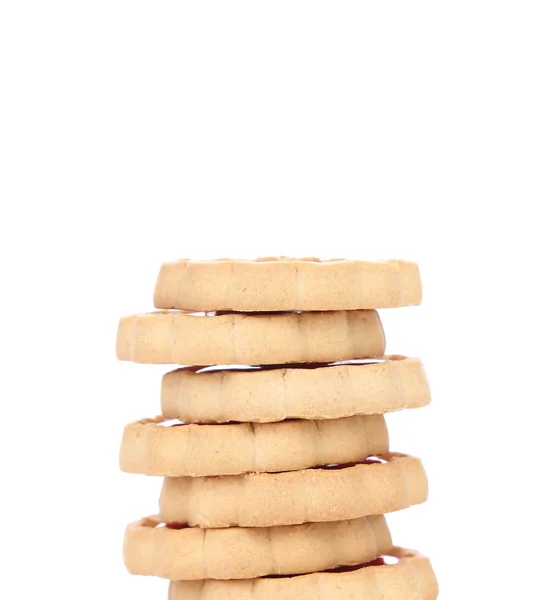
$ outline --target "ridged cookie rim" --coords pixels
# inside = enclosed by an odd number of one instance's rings
[[[384,600],[400,600],[407,597],[413,600],[437,600],[439,591],[438,583],[429,559],[414,550],[394,546],[386,555],[399,559],[396,564],[367,566],[348,572],[320,572],[281,578],[260,578],[249,580],[222,581],[208,580],[193,582],[176,581],[169,584],[169,600],[268,600],[272,598],[283,598],[301,600],[366,600],[377,598]],[[342,589],[349,590],[349,595],[342,596]],[[401,595],[402,590],[407,591],[409,596]]]
[[[422,297],[422,287],[419,269],[417,263],[401,260],[371,261],[340,259],[324,261],[317,259],[269,259],[251,260],[222,259],[203,261],[184,259],[162,263],[158,274],[153,298],[155,307],[165,309],[198,310],[202,311],[231,310],[239,312],[301,310],[308,311],[370,309],[375,308],[393,308],[420,304]]]
[[[389,442],[387,427],[383,415],[367,415],[326,421],[296,420],[273,423],[191,424],[168,427],[161,424],[167,421],[162,417],[135,421],[124,428],[120,452],[120,467],[124,472],[166,477],[235,475],[252,472],[279,472],[299,470],[329,463],[350,462],[363,459],[371,455],[388,452]]]
[[[378,363],[326,365],[310,369],[285,367],[280,369],[247,371],[229,370],[202,372],[190,367],[173,370],[163,375],[161,383],[161,412],[166,417],[192,422],[208,422],[225,423],[230,421],[268,423],[289,419],[335,419],[357,415],[383,414],[408,408],[426,407],[432,400],[426,373],[420,359],[391,354]]]
[[[307,522],[320,522],[352,519],[375,514],[383,514],[400,510],[425,502],[428,495],[428,483],[426,474],[420,459],[406,454],[390,452],[379,457],[387,462],[383,464],[359,464],[338,469],[310,469],[280,473],[263,473],[207,478],[164,478],[159,504],[160,514],[164,522],[211,528],[235,527],[261,527],[291,525]]]
[[[302,573],[333,568],[340,564],[348,566],[372,561],[392,548],[392,539],[385,519],[382,515],[346,521],[266,528],[234,528],[205,530],[198,528],[172,529],[162,526],[159,517],[150,516],[129,524],[126,529],[124,540],[124,563],[131,574],[154,576],[174,580],[231,579],[243,579],[274,575]]]

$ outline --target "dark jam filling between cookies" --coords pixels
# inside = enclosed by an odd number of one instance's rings
[[[390,556],[381,556],[374,560],[356,565],[352,565],[338,566],[334,568],[322,571],[319,573],[345,573],[352,572],[369,567],[393,565],[399,563],[397,558]],[[311,574],[309,573],[303,573],[299,574],[284,574],[263,576],[262,579],[269,579],[292,578]]]
[[[173,420],[162,421],[156,424],[159,426],[168,428],[175,427],[180,427],[189,425],[206,426],[214,426],[237,425],[243,425],[247,422],[236,421],[218,422],[196,422],[194,423],[181,421],[177,419],[171,419]],[[280,421],[276,423],[284,423],[296,421],[302,422],[304,419],[291,418],[287,418]],[[264,423],[260,425],[267,425],[267,423]]]
[[[172,420],[157,422],[157,426],[169,428],[186,426],[190,425],[205,426],[214,426],[237,425],[242,425],[247,423],[239,421],[215,422],[184,422],[177,419],[172,419]],[[288,418],[278,422],[279,423],[289,422],[296,421],[302,421],[302,419]],[[268,423],[263,423],[264,426]]]
[[[188,529],[191,527],[190,526],[186,524],[168,523],[166,524],[162,524],[158,527],[160,527],[172,530],[181,530]]]
[[[215,426],[238,425],[244,425],[248,423],[240,421],[214,422],[193,422],[181,421],[178,419],[171,419],[164,421],[156,422],[157,426],[169,428],[186,426],[190,425],[205,426]],[[296,421],[305,421],[302,419],[291,418],[287,418],[280,421],[276,423],[282,423]],[[267,423],[263,423],[262,425],[267,425]]]
[[[257,371],[277,370],[288,369],[303,369],[310,370],[338,366],[363,366],[385,362],[385,360],[376,358],[360,359],[332,362],[321,362],[293,363],[258,365],[244,365],[240,364],[218,365],[211,365],[197,368],[196,373],[204,373],[230,371],[250,372]]]
[[[187,311],[187,316],[202,317],[214,317],[231,315],[246,316],[271,316],[291,314],[300,314],[303,312],[324,312],[322,311],[303,311],[299,310],[283,311],[248,311],[248,312],[228,310],[217,310],[215,311]],[[175,314],[182,312],[174,309],[168,309],[164,310],[158,311],[159,315],[161,312]]]
[[[323,465],[312,467],[314,469],[332,470],[336,470],[348,468],[353,467],[358,465],[375,464],[386,464],[388,461],[380,457],[373,456],[360,461],[356,461],[348,463],[336,464],[331,464]]]
[[[231,421],[222,423],[214,422],[195,422],[197,423],[184,422],[177,419],[172,419],[157,423],[158,426],[168,428],[181,427],[190,425],[205,426],[215,426],[234,425],[238,425],[242,423],[238,421]]]

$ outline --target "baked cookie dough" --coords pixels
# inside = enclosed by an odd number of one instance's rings
[[[304,573],[331,568],[341,565],[352,565],[373,560],[392,548],[391,537],[384,516],[376,516],[347,521],[328,523],[310,523],[292,526],[264,528],[244,528],[208,529],[192,528],[174,529],[161,526],[157,517],[149,517],[129,525],[126,530],[124,545],[124,561],[129,571],[133,574],[157,576],[174,580],[227,579],[243,579],[271,575]]]
[[[357,567],[341,568],[328,571],[288,577],[265,577],[254,579],[225,581],[209,580],[190,582],[180,581],[170,582],[169,600],[372,600],[436,600],[439,592],[437,581],[429,560],[415,551],[396,547],[386,554],[396,560],[396,564],[384,564],[382,559]]]
[[[290,471],[331,463],[341,463],[361,460],[371,455],[385,453],[389,448],[388,432],[383,415],[357,416],[327,421],[293,420],[274,423],[190,424],[168,422],[161,417],[133,422],[124,429],[120,454],[120,466],[123,471],[148,475],[179,476],[204,476],[231,475],[252,472],[269,472]]]
[[[128,316],[120,320],[117,337],[117,355],[119,359],[142,363],[193,365],[238,364],[270,364],[316,362],[325,362],[383,356],[385,349],[385,338],[381,322],[377,312],[373,311],[343,311],[323,313],[284,313],[273,315],[244,315],[240,314],[204,315],[174,311],[165,311]]]
[[[421,461],[417,458],[402,454],[389,453],[377,458],[346,465],[327,465],[323,467],[283,473],[260,473],[220,477],[204,477],[165,478],[160,499],[160,516],[164,522],[211,528],[236,526],[249,527],[266,527],[313,522],[348,520],[370,515],[383,514],[403,509],[426,501],[428,493],[428,482]]]
[[[281,421],[288,418],[307,419],[334,419],[354,415],[380,414],[408,408],[423,407],[431,402],[430,391],[425,371],[419,359],[400,356],[390,356],[379,362],[314,365],[310,368],[263,368],[247,370],[200,370],[192,368],[178,369],[163,375],[161,390],[162,414],[167,418],[193,422],[227,422],[232,421],[260,423]]]
[[[397,307],[421,304],[422,288],[418,266],[414,263],[398,260],[372,262],[340,259],[322,261],[316,258],[295,259],[277,258],[262,258],[257,260],[235,260],[227,259],[207,261],[182,260],[165,263],[161,267],[155,289],[154,302],[156,308],[204,311],[225,310],[244,312],[259,311],[325,311]]]

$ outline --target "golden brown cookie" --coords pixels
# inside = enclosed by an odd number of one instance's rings
[[[292,420],[275,423],[195,424],[170,424],[161,417],[134,422],[125,428],[120,453],[120,465],[123,471],[148,475],[181,476],[202,476],[231,475],[252,472],[275,472],[296,470],[334,462],[339,463],[361,460],[371,455],[387,452],[389,443],[386,424],[383,415],[358,416],[326,421]]]
[[[313,365],[316,368],[264,368],[256,370],[200,370],[185,368],[169,372],[163,376],[161,391],[162,414],[168,418],[192,422],[274,422],[289,418],[308,419],[334,419],[354,415],[378,414],[428,405],[431,398],[427,378],[421,362],[415,358],[392,356],[383,361],[360,364]]]
[[[376,311],[344,311],[324,313],[285,313],[273,315],[244,315],[240,314],[202,315],[172,311],[162,311],[125,317],[120,320],[117,338],[117,355],[119,359],[143,363],[181,364],[186,365],[239,364],[270,364],[312,362],[325,362],[383,356],[385,349],[385,339],[380,319]]]
[[[163,521],[169,523],[180,523],[209,528],[236,526],[249,527],[266,527],[304,523],[354,519],[364,516],[393,512],[426,501],[428,493],[427,478],[420,460],[407,455],[391,453],[384,455],[382,462],[367,462],[351,465],[341,465],[272,474],[264,473],[219,477],[195,478],[165,478],[160,500],[160,514]]]
[[[396,564],[371,564],[363,565],[358,568],[336,569],[329,571],[289,577],[265,577],[254,579],[223,581],[209,579],[202,581],[175,581],[170,584],[169,600],[436,600],[438,596],[438,584],[429,560],[415,551],[395,547],[387,554],[397,560]],[[374,563],[383,563],[381,559]]]
[[[372,262],[340,259],[323,261],[315,258],[298,259],[272,258],[254,260],[235,260],[227,259],[208,261],[181,260],[162,264],[155,289],[154,303],[157,308],[203,311],[226,310],[243,312],[262,311],[324,311],[397,307],[420,304],[422,295],[419,267],[414,263],[398,260]]]
[[[391,536],[383,515],[347,521],[328,523],[311,523],[285,527],[208,529],[192,528],[174,529],[162,526],[156,517],[145,518],[127,527],[124,544],[124,561],[129,571],[133,574],[157,576],[174,580],[241,579],[272,575],[304,573],[332,568],[338,565],[352,565],[373,560],[392,548]]]

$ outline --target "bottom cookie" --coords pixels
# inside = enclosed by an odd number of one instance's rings
[[[438,596],[438,584],[429,560],[415,551],[398,548],[393,548],[389,555],[397,560],[396,564],[382,564],[382,559],[354,567],[345,567],[317,573],[293,576],[272,576],[255,579],[228,581],[209,580],[188,582],[178,581],[170,583],[169,600],[367,600],[435,600]]]

